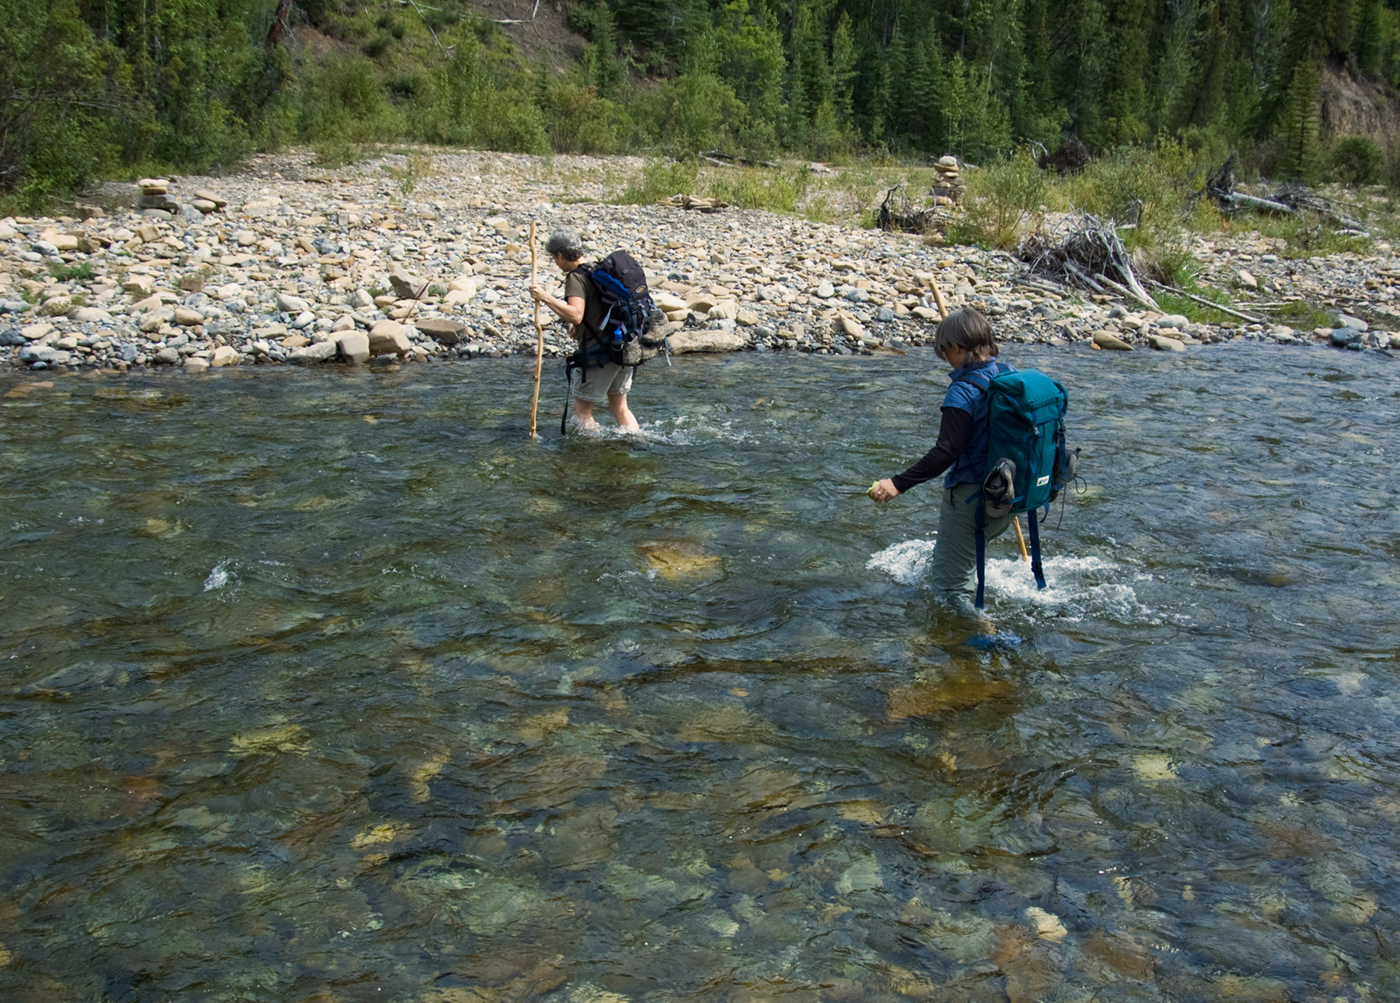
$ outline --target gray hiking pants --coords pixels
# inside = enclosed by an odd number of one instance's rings
[[[937,592],[974,594],[976,587],[976,517],[981,501],[968,504],[969,497],[980,490],[981,484],[966,483],[942,491],[937,537],[929,577],[930,586]],[[991,541],[1005,532],[1013,518],[1009,515],[988,522],[985,530],[986,540]]]

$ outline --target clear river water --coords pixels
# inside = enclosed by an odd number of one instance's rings
[[[1179,354],[1009,347],[1005,359],[1052,373],[1071,391],[1070,442],[1083,447],[1082,484],[1053,509],[1043,533],[1049,589],[1038,593],[1010,535],[992,544],[987,611],[1004,642],[987,650],[965,643],[982,628],[937,602],[923,582],[938,505],[930,484],[878,508],[863,493],[930,446],[947,370],[928,350],[863,357],[687,356],[642,368],[631,401],[645,434],[559,437],[560,364],[547,365],[536,441],[528,437],[533,358],[426,368],[215,371],[203,376],[0,376],[0,998],[18,1003],[213,1001],[400,1003],[759,1001],[1348,1001],[1400,999],[1400,478],[1400,368],[1386,355],[1236,343]]]

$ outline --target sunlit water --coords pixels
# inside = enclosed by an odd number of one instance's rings
[[[1038,593],[1010,535],[992,545],[988,609],[1003,644],[983,651],[963,643],[986,628],[938,605],[923,582],[938,498],[930,485],[877,509],[862,492],[928,448],[946,378],[931,353],[840,360],[746,355],[647,365],[631,399],[643,436],[559,437],[562,380],[547,370],[538,441],[528,439],[532,359],[447,367],[115,377],[0,380],[0,688],[0,998],[9,1001],[767,1001],[1356,1001],[1400,998],[1397,426],[1400,368],[1379,355],[1232,345],[1183,355],[1016,349],[1007,358],[1051,371],[1071,389],[1071,440],[1084,448],[1084,489],[1053,509],[1044,534],[1049,589]]]

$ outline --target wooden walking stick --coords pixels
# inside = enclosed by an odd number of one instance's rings
[[[538,299],[534,303],[534,324],[537,334],[537,355],[530,432],[532,438],[537,437],[536,427],[537,411],[541,379],[543,347],[543,334],[540,319],[540,305]],[[531,259],[531,285],[536,285],[536,270],[535,221],[531,220],[529,236]]]
[[[1020,551],[1022,561],[1028,560],[1028,553],[1018,516],[1013,516],[1012,524],[1014,528],[1017,541]]]
[[[1013,515],[1012,522],[1022,561],[1029,560],[1028,552],[1018,516]],[[947,312],[945,304],[935,279],[930,275],[928,280],[939,310],[940,317],[947,319]]]

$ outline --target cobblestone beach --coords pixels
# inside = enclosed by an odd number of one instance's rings
[[[625,247],[646,267],[657,304],[666,313],[672,352],[789,351],[837,355],[897,350],[930,342],[943,306],[975,305],[991,316],[1003,341],[1175,351],[1231,339],[1383,350],[1400,349],[1400,311],[1394,302],[1400,259],[1384,241],[1371,254],[1285,259],[1281,242],[1256,235],[1194,242],[1204,281],[1231,289],[1304,300],[1327,311],[1328,324],[1303,330],[1272,323],[1203,324],[1048,283],[1010,254],[957,246],[931,246],[918,236],[853,228],[761,211],[615,204],[620,190],[644,168],[640,158],[539,157],[434,151],[391,155],[330,172],[303,155],[255,158],[238,175],[109,183],[73,217],[0,220],[0,368],[60,371],[157,367],[195,372],[221,366],[432,363],[536,352],[529,226],[536,223],[538,247],[555,226],[578,226],[592,256]],[[569,350],[564,330],[543,312],[545,354],[556,358]],[[536,268],[545,284],[560,278],[541,251]]]

